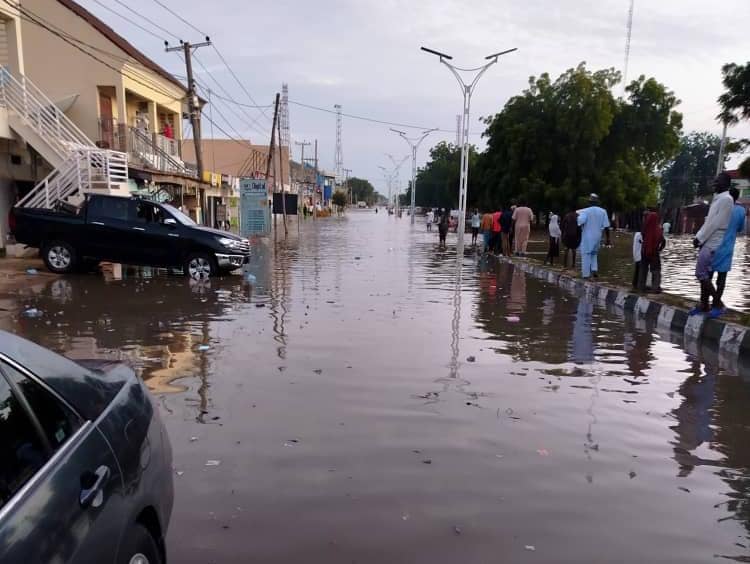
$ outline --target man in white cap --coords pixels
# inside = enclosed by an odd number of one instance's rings
[[[601,244],[602,234],[605,230],[607,235],[607,244],[609,244],[609,233],[610,223],[607,212],[599,206],[599,196],[593,192],[589,198],[590,202],[590,206],[578,212],[578,224],[582,229],[582,237],[580,246],[580,250],[582,263],[582,275],[584,279],[598,276],[598,252]]]

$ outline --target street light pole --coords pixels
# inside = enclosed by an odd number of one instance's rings
[[[467,193],[468,174],[469,128],[469,121],[471,97],[479,80],[489,67],[498,62],[498,58],[503,55],[518,50],[514,48],[489,55],[484,58],[490,62],[475,68],[464,68],[458,67],[448,62],[452,56],[421,46],[421,50],[439,57],[439,61],[451,71],[459,83],[463,96],[463,110],[461,144],[462,143],[459,195],[458,247],[463,250],[465,223],[465,216]],[[476,72],[473,80],[469,83],[465,82],[459,72]]]
[[[400,169],[409,157],[409,155],[407,155],[400,161],[397,162],[395,158],[390,154],[386,153],[393,165],[392,180],[395,179],[396,189],[396,195],[394,205],[395,209],[395,213],[398,214],[400,210],[400,192],[399,179],[398,177]]]
[[[392,131],[398,134],[408,143],[412,151],[412,169],[411,192],[411,201],[410,206],[411,222],[412,226],[415,222],[415,205],[416,183],[416,165],[417,151],[419,146],[426,137],[432,132],[438,130],[435,128],[424,131],[420,137],[411,138],[407,137],[405,132],[391,128]]]

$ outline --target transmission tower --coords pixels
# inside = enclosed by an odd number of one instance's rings
[[[630,0],[628,15],[625,51],[625,55],[622,80],[623,86],[623,91],[627,86],[627,81],[629,61],[631,41],[634,9],[634,0]]]
[[[456,116],[456,132],[455,145],[456,147],[460,147],[461,143],[462,123],[462,117],[459,113]]]
[[[336,111],[336,137],[335,160],[335,177],[337,185],[343,183],[343,165],[342,142],[342,106],[337,103],[334,107]]]
[[[290,144],[290,128],[289,119],[288,96],[288,83],[282,83],[282,94],[280,108],[280,130],[281,130],[279,143],[281,147],[288,147],[290,156],[291,156]]]

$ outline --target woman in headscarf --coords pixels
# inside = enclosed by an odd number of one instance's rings
[[[661,293],[661,265],[660,252],[664,249],[665,243],[659,215],[656,211],[650,210],[645,216],[642,231],[642,238],[643,240],[641,253],[642,257],[639,274],[639,289],[646,292],[646,285],[647,275],[650,270],[652,277],[651,291]]]
[[[549,225],[549,243],[548,252],[544,262],[545,265],[549,261],[550,265],[554,265],[554,259],[560,256],[560,239],[562,235],[561,229],[559,223],[559,216],[552,212],[550,212]]]

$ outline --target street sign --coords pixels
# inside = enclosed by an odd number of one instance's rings
[[[265,179],[240,178],[240,235],[244,237],[255,235],[268,233],[270,225],[270,212],[268,204],[268,197]]]

